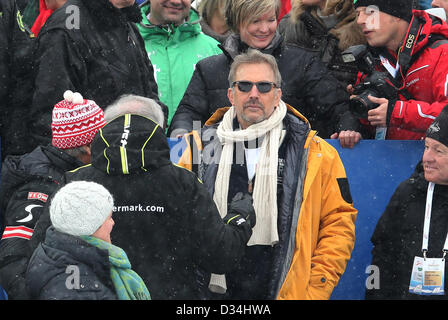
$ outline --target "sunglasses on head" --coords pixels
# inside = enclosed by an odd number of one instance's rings
[[[276,83],[266,81],[254,82],[256,83],[249,81],[236,81],[231,85],[233,86],[237,85],[238,89],[242,92],[248,93],[246,92],[248,92],[252,89],[253,85],[256,85],[257,89],[260,93],[267,93],[271,91],[273,87],[277,87]]]

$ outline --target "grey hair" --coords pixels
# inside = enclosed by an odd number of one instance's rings
[[[254,49],[250,49],[245,53],[243,53],[235,57],[233,62],[230,68],[230,71],[228,76],[229,86],[231,88],[235,80],[235,75],[237,70],[241,65],[246,64],[259,64],[263,63],[268,64],[271,68],[274,74],[274,82],[279,89],[281,86],[282,78],[275,58],[271,55],[262,53],[258,50]]]
[[[164,128],[164,115],[161,106],[154,100],[146,97],[129,94],[120,96],[115,102],[108,106],[104,112],[105,119],[107,123],[111,122],[114,119],[125,114],[133,114],[143,116],[148,118],[152,120],[157,123],[160,127]]]

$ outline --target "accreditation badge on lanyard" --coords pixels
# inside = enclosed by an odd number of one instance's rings
[[[414,294],[425,295],[444,295],[445,256],[448,249],[448,234],[443,249],[443,254],[442,258],[427,258],[426,254],[428,250],[429,232],[430,222],[432,207],[432,201],[434,189],[434,183],[430,182],[428,186],[423,233],[422,249],[423,257],[415,257],[410,281],[409,292]]]

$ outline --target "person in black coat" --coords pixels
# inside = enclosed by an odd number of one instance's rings
[[[26,276],[27,285],[30,292],[29,299],[36,300],[118,300],[109,274],[110,270],[108,257],[106,253],[92,246],[90,246],[77,237],[72,236],[57,231],[53,226],[47,229],[45,239],[37,248],[30,260],[29,267]],[[74,275],[78,273],[83,276],[77,291],[76,281],[68,288],[66,284],[70,276],[75,281]]]
[[[0,3],[0,114],[1,142],[1,156],[2,160],[9,154],[23,154],[30,151],[34,148],[28,144],[28,130],[24,121],[32,96],[33,79],[31,75],[33,66],[33,51],[35,43],[35,39],[29,27],[22,20],[22,15],[19,4],[16,0],[2,0]],[[23,0],[19,3],[23,5]]]
[[[293,0],[291,12],[284,16],[279,25],[279,31],[282,35],[287,43],[292,43],[304,47],[313,49],[317,51],[321,60],[335,77],[339,80],[344,88],[356,82],[358,71],[358,66],[353,62],[349,63],[342,60],[342,52],[352,46],[367,43],[361,29],[356,22],[356,14],[353,4],[353,0]]]
[[[310,121],[313,129],[317,130],[322,138],[329,138],[332,134],[342,132],[339,137],[342,145],[350,147],[360,140],[353,140],[349,137],[359,129],[359,121],[349,112],[349,97],[346,91],[328,71],[314,51],[283,43],[283,39],[277,31],[277,18],[280,7],[279,1],[275,0],[232,0],[227,2],[226,13],[227,24],[236,33],[229,36],[222,47],[223,54],[201,60],[197,65],[194,73],[184,96],[181,101],[169,128],[168,135],[179,136],[203,125],[206,121],[218,108],[231,106],[227,97],[229,69],[234,57],[250,48],[254,48],[272,55],[276,58],[283,80],[281,88],[283,93],[283,100],[288,104],[294,107]]]
[[[0,284],[7,292],[10,300],[25,299],[29,297],[25,287],[25,273],[28,262],[33,251],[44,238],[46,229],[50,224],[47,208],[48,201],[51,196],[64,182],[64,173],[90,162],[90,144],[99,128],[105,124],[103,110],[93,101],[80,98],[79,103],[73,104],[73,95],[66,94],[66,98],[55,105],[52,125],[53,131],[52,144],[37,147],[32,152],[18,156],[8,155],[3,163],[1,173],[0,204],[0,235],[2,235],[0,242]]]
[[[96,137],[92,144],[92,164],[66,173],[67,181],[83,180],[94,181],[103,185],[110,191],[115,200],[114,219],[116,223],[111,235],[115,244],[125,250],[135,267],[135,271],[142,277],[151,293],[152,299],[208,299],[208,280],[205,271],[219,273],[224,273],[232,269],[243,255],[246,244],[252,234],[255,216],[251,198],[248,194],[241,198],[234,199],[230,204],[227,218],[221,219],[213,200],[204,186],[194,173],[173,164],[170,159],[170,150],[163,127],[164,119],[160,107],[152,100],[139,97],[124,96],[105,110],[107,124]],[[250,219],[250,224],[244,219],[229,219],[238,215]]]
[[[131,264],[122,248],[113,245],[110,236],[114,223],[112,216],[114,205],[113,198],[109,191],[99,184],[85,181],[77,181],[68,184],[63,187],[52,197],[49,211],[52,226],[46,232],[45,241],[38,246],[30,260],[26,276],[27,286],[32,299],[49,300],[149,300],[150,295],[143,281],[131,268]]]
[[[68,0],[65,4],[53,13],[46,22],[39,34],[35,60],[35,84],[33,99],[28,121],[32,136],[38,144],[43,144],[48,141],[50,136],[51,108],[58,101],[64,90],[69,90],[81,92],[102,106],[108,105],[122,94],[130,93],[148,97],[158,100],[158,88],[154,78],[153,68],[145,50],[143,40],[140,35],[135,24],[141,20],[141,14],[137,4],[132,0],[119,1],[115,0]],[[166,105],[164,110],[167,115]]]
[[[410,291],[411,277],[414,273],[413,268],[415,257],[440,258],[445,256],[447,248],[443,245],[447,239],[448,223],[448,105],[443,110],[428,129],[425,140],[425,149],[422,160],[410,178],[400,184],[394,193],[385,211],[380,218],[371,239],[373,245],[371,265],[376,266],[376,274],[372,274],[366,293],[366,299],[372,300],[409,299],[446,299],[448,287],[446,259],[442,262],[445,266],[445,273],[440,275],[445,281],[442,295],[423,295],[418,288],[412,294]],[[429,217],[428,246],[424,246],[424,232],[425,216]],[[427,194],[432,195],[432,200],[427,202]]]

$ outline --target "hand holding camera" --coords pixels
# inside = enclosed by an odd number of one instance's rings
[[[368,99],[373,103],[377,105],[378,105],[378,107],[368,110],[368,115],[367,119],[370,123],[372,126],[381,127],[386,127],[387,125],[386,120],[389,100],[385,98],[381,98],[370,96],[368,96]]]
[[[349,48],[342,53],[343,59],[347,63],[352,62],[356,63],[360,71],[366,74],[364,81],[355,86],[348,86],[347,91],[351,94],[350,101],[350,109],[354,115],[360,119],[366,119],[374,126],[386,127],[386,119],[388,100],[398,97],[398,91],[391,82],[387,73],[376,70],[376,63],[374,58],[365,45],[357,45]]]

